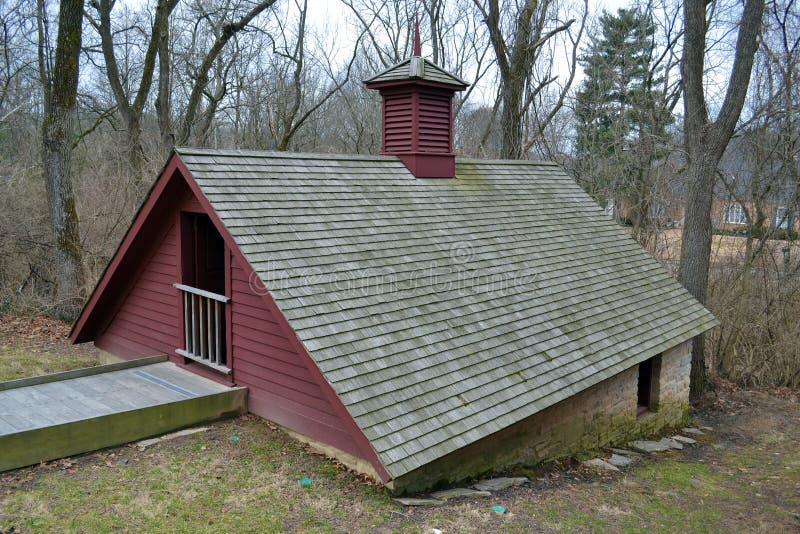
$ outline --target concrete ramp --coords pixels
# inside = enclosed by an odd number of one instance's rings
[[[11,469],[146,438],[202,422],[245,413],[247,389],[222,385],[189,372],[167,361],[166,355],[5,382],[0,382],[0,471]]]

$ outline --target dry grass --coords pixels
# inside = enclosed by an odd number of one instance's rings
[[[76,368],[99,365],[99,351],[89,346],[71,346],[66,338],[70,328],[68,324],[41,317],[25,317],[6,315],[0,315],[0,381],[9,380],[64,371]]]
[[[747,253],[747,240],[746,236],[714,235],[712,241],[708,295],[706,305],[722,323],[707,336],[706,357],[714,372],[743,386],[783,386],[800,387],[800,346],[797,342],[800,334],[800,244],[781,240],[751,241],[754,253],[749,269],[745,269]],[[673,229],[652,235],[647,248],[676,276],[680,253],[681,229]]]
[[[740,265],[744,261],[746,237],[730,235],[712,235],[711,260],[713,265],[720,266]],[[652,236],[646,248],[663,262],[670,265],[677,264],[680,257],[681,241],[681,229],[677,228],[662,231]],[[790,245],[792,257],[797,258],[800,254],[800,243],[794,242],[789,245],[785,240],[768,240],[765,252],[772,258],[776,265],[780,265],[783,260],[783,248]],[[630,232],[630,228],[625,229]]]

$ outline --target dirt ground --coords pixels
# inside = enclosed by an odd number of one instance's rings
[[[0,532],[240,532],[428,532],[626,532],[800,532],[800,397],[796,390],[744,391],[720,383],[692,413],[693,424],[711,427],[695,447],[641,458],[631,467],[610,476],[582,468],[576,459],[530,468],[520,468],[511,474],[528,476],[532,482],[482,498],[459,499],[431,508],[402,507],[384,490],[326,458],[314,453],[265,421],[253,415],[212,424],[207,431],[159,443],[144,450],[128,445],[0,474]],[[15,376],[41,368],[62,370],[97,360],[90,350],[70,347],[60,338],[68,327],[42,319],[25,319],[0,316],[0,376]],[[493,504],[506,508],[501,516],[491,511]],[[309,487],[297,483],[302,477],[312,480]],[[607,452],[588,451],[582,458]],[[38,367],[28,362],[47,360]]]

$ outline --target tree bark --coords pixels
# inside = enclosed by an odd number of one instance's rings
[[[688,160],[686,172],[688,185],[679,270],[679,279],[686,289],[702,303],[706,303],[710,262],[712,228],[711,213],[717,166],[732,135],[744,104],[752,69],[765,4],[764,0],[747,0],[742,15],[737,41],[733,67],[722,107],[715,121],[710,123],[704,89],[704,64],[707,29],[706,0],[686,0],[684,4],[684,51],[681,65],[684,96],[684,141]],[[694,401],[700,398],[706,386],[705,340],[702,334],[693,339],[690,397]]]
[[[161,150],[164,157],[173,150],[174,142],[174,134],[172,130],[171,85],[171,81],[169,39],[169,24],[164,24],[158,36],[158,65],[159,69],[158,80],[158,89],[155,105],[161,140]]]
[[[71,152],[76,110],[76,102],[79,71],[79,55],[81,47],[83,10],[82,0],[62,0],[60,4],[57,43],[52,73],[48,70],[49,58],[45,58],[46,47],[43,43],[47,38],[40,25],[39,61],[44,97],[44,112],[42,124],[42,157],[47,196],[54,242],[54,262],[57,290],[57,307],[60,312],[72,315],[78,308],[84,281],[79,224],[72,187],[71,170]],[[45,16],[44,0],[39,0],[39,17]]]

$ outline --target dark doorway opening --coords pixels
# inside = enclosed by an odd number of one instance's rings
[[[229,298],[225,296],[225,257],[226,251],[224,241],[207,214],[183,212],[181,216],[180,224],[181,238],[181,283],[175,286],[180,290],[183,307],[184,348],[176,349],[176,352],[184,357],[184,363],[197,362],[227,374],[232,373],[227,352],[227,305]]]
[[[637,407],[637,415],[641,415],[652,409],[653,363],[652,358],[640,363],[638,369]]]
[[[221,295],[225,293],[225,265],[224,256],[225,250],[224,241],[210,219],[206,214],[192,213],[184,213],[181,221],[182,243],[182,283],[186,285]]]

